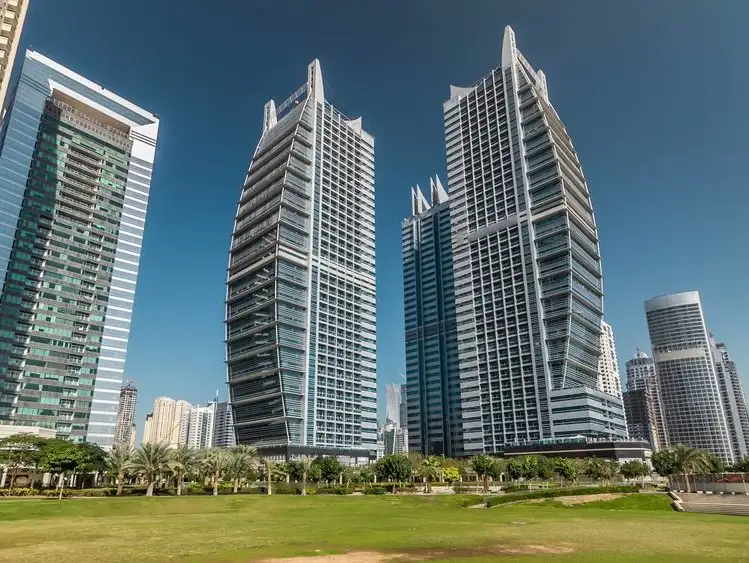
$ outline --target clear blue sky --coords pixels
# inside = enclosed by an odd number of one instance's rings
[[[601,237],[606,293],[606,319],[613,325],[621,365],[639,346],[649,348],[642,301],[658,294],[699,289],[711,329],[727,343],[746,379],[749,374],[749,251],[747,163],[749,152],[749,73],[747,69],[749,2],[742,0],[540,1],[337,0],[273,2],[222,0],[131,0],[32,0],[23,42],[160,116],[161,125],[126,372],[139,385],[138,428],[158,394],[204,403],[218,390],[226,397],[222,319],[228,244],[241,182],[260,133],[263,104],[270,98],[281,101],[305,81],[308,61],[320,58],[328,97],[350,115],[362,115],[364,127],[376,137],[378,312],[378,363],[381,391],[404,367],[400,238],[400,221],[410,212],[409,187],[436,173],[445,176],[442,105],[451,84],[470,85],[499,63],[503,28],[512,24],[521,50],[534,67],[545,70],[552,99],[576,144],[591,191]]]

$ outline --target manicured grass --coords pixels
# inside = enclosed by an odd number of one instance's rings
[[[460,496],[429,497],[411,496],[228,496],[212,497],[115,498],[66,500],[0,500],[0,561],[28,562],[138,561],[254,561],[272,558],[361,551],[411,555],[413,561],[422,558],[450,561],[545,561],[552,559],[589,562],[629,562],[740,561],[748,556],[749,518],[671,512],[665,495],[634,495],[612,501],[564,508],[551,501],[547,504],[501,506],[490,509],[460,508]]]

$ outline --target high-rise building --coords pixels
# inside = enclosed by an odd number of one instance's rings
[[[2,28],[0,43],[0,106],[4,103],[10,80],[29,4],[29,0],[1,0],[0,5],[0,24]]]
[[[648,402],[647,412],[651,414],[654,427],[654,435],[650,441],[654,451],[665,448],[669,446],[663,415],[654,362],[648,355],[638,349],[634,357],[626,362],[627,391],[645,390],[645,398]],[[630,425],[630,437],[636,438],[638,434],[633,434]],[[631,421],[627,417],[628,427]],[[626,411],[626,399],[625,401],[625,413]]]
[[[153,413],[148,413],[145,418],[144,426],[143,430],[142,443],[151,443],[155,442],[154,438],[153,429]]]
[[[136,404],[137,400],[137,387],[129,382],[121,388],[119,400],[119,408],[116,422],[114,440],[114,445],[125,444],[130,444]]]
[[[388,423],[383,428],[382,436],[383,440],[383,455],[400,454],[406,454],[409,452],[408,441],[408,430],[393,423]]]
[[[131,424],[130,435],[128,445],[131,451],[136,449],[137,445],[137,426],[134,422]]]
[[[227,289],[226,330],[229,391],[238,443],[255,445],[269,455],[292,456],[296,454],[329,453],[367,459],[375,451],[377,435],[377,409],[374,188],[374,138],[362,129],[362,121],[345,116],[325,99],[320,63],[316,59],[308,67],[307,81],[278,107],[271,99],[265,106],[262,136],[250,164],[237,209],[231,245]]]
[[[597,389],[603,298],[601,262],[597,229],[589,192],[575,148],[549,97],[545,74],[534,69],[517,49],[513,30],[505,28],[501,65],[470,87],[451,87],[450,99],[444,103],[448,181],[450,200],[464,450],[466,454],[501,451],[505,444],[581,435],[614,438],[627,438],[622,401]]]
[[[230,402],[218,402],[215,409],[213,437],[213,446],[227,448],[232,447],[236,444],[234,432],[232,410]]]
[[[402,402],[402,392],[400,384],[386,384],[386,417],[385,422],[400,425],[400,418]]]
[[[749,455],[749,412],[746,397],[736,365],[730,358],[725,344],[716,342],[711,334],[710,340],[717,378],[732,447],[735,458],[739,459]]]
[[[670,445],[681,444],[709,451],[730,464],[734,459],[713,360],[708,333],[698,292],[687,292],[653,298],[645,302],[645,309],[667,435]]]
[[[214,428],[216,408],[217,403],[215,401],[203,406],[193,406],[188,413],[188,420],[186,444],[189,448],[196,449],[212,447],[214,443]]]
[[[113,446],[120,392],[124,370],[159,121],[154,115],[38,53],[27,50],[17,85],[8,100],[0,131],[0,279],[3,283],[0,299],[0,422],[54,428],[59,438],[96,443],[105,448]]]
[[[154,400],[153,412],[148,441],[144,430],[144,442],[162,443],[173,449],[186,444],[187,440],[189,424],[189,416],[192,406],[189,402],[182,400],[175,400],[168,397],[159,397]]]
[[[430,179],[428,202],[418,185],[411,190],[412,215],[402,222],[402,257],[403,261],[406,365],[407,394],[406,399],[409,450],[428,455],[456,456],[462,453],[461,439],[462,430],[455,302],[452,255],[450,204],[448,195],[437,177]]]
[[[598,381],[597,388],[607,394],[622,398],[621,381],[613,331],[611,326],[605,322],[601,322],[600,347],[600,353],[598,367]]]
[[[623,392],[623,401],[629,434],[630,438],[636,440],[641,439],[649,442],[653,451],[658,450],[662,448],[656,428],[656,422],[654,410],[654,404],[647,388],[636,389]]]

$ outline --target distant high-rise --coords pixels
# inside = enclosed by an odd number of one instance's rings
[[[154,402],[153,412],[148,441],[144,430],[144,441],[164,444],[171,448],[175,448],[186,444],[189,424],[189,414],[192,406],[189,402],[182,400],[176,400],[166,397],[157,397]]]
[[[458,355],[449,198],[439,179],[430,179],[428,202],[418,185],[411,190],[412,215],[402,222],[402,254],[403,264],[407,395],[406,400],[409,449],[427,455],[457,456],[461,453],[462,421],[460,415],[460,380],[458,374]]]
[[[2,29],[0,44],[0,107],[4,103],[10,80],[29,4],[29,0],[1,0],[0,5],[0,22]]]
[[[377,437],[374,140],[362,127],[361,119],[348,118],[326,100],[319,60],[309,64],[306,82],[278,107],[271,99],[265,106],[262,136],[254,154],[240,196],[231,243],[227,288],[226,323],[228,379],[237,443],[256,445],[266,454],[289,457],[301,453],[334,454],[363,462],[375,453]]]
[[[598,232],[588,188],[573,142],[550,101],[545,74],[533,68],[517,49],[513,30],[505,28],[500,66],[470,87],[451,87],[450,99],[444,103],[448,184],[450,200],[463,434],[464,453],[500,452],[506,444],[581,435],[614,438],[627,438],[622,401],[597,389],[603,300],[602,276]]]
[[[383,429],[383,451],[384,455],[399,454],[406,454],[409,452],[408,441],[408,433],[407,429],[403,428],[396,424],[392,423],[387,423]]]
[[[153,413],[148,413],[145,418],[143,430],[142,443],[151,443],[155,442],[154,437],[153,430]]]
[[[386,417],[385,422],[400,425],[400,418],[402,402],[402,397],[401,386],[398,384],[386,384]]]
[[[645,302],[647,320],[666,430],[670,445],[682,444],[709,451],[730,464],[734,459],[713,360],[708,333],[698,292],[686,292],[653,298]]]
[[[729,434],[735,458],[739,459],[749,455],[749,412],[746,397],[736,365],[730,358],[725,344],[716,342],[711,334],[710,339],[718,382]]]
[[[611,326],[605,322],[601,322],[600,347],[600,354],[598,368],[598,389],[606,393],[622,399],[621,381],[613,331]]]
[[[214,427],[216,407],[216,402],[211,402],[204,406],[193,406],[190,410],[188,414],[186,445],[190,448],[196,449],[212,447],[214,443]]]
[[[156,116],[34,51],[27,51],[16,88],[10,93],[0,131],[0,321],[0,423],[54,428],[59,438],[96,443],[105,448],[113,446],[120,390],[122,385],[159,122]]]
[[[234,432],[232,410],[230,402],[217,402],[215,410],[213,438],[213,445],[217,447],[222,447],[226,448],[233,447],[236,443]]]
[[[638,349],[635,357],[626,362],[627,391],[633,391],[645,390],[644,398],[649,402],[645,409],[652,417],[652,423],[654,427],[654,434],[649,441],[654,451],[668,447],[668,440],[663,415],[654,362],[648,355]],[[630,438],[645,437],[634,433],[630,425]],[[628,427],[631,421],[627,416]],[[625,400],[625,413],[626,411],[626,398]]]
[[[137,426],[134,422],[131,424],[130,435],[130,439],[128,445],[131,450],[135,450],[137,446]]]
[[[125,444],[130,444],[138,391],[136,387],[130,382],[129,382],[121,388],[119,399],[119,407],[115,429],[114,438],[114,445]]]
[[[629,390],[623,393],[623,401],[628,429],[628,433],[631,439],[643,439],[649,442],[653,450],[658,450],[662,448],[656,428],[656,420],[653,406],[654,404],[647,388],[642,388],[635,390]]]

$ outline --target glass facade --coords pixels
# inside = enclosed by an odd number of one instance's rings
[[[462,400],[463,446],[467,454],[502,451],[505,444],[581,434],[613,438],[627,437],[621,400],[597,391],[603,299],[601,263],[597,229],[587,185],[572,141],[550,101],[544,73],[535,71],[516,48],[513,30],[506,28],[500,65],[472,87],[451,87],[451,97],[444,105],[448,183],[450,193],[460,384]]]
[[[664,449],[669,446],[668,438],[663,418],[663,413],[657,381],[654,360],[638,349],[636,356],[626,362],[627,388],[628,392],[645,391],[644,396],[648,403],[646,409],[651,415],[654,432],[649,440],[654,450]],[[638,427],[629,426],[630,437],[635,438],[645,436],[639,434],[642,430]],[[627,413],[628,426],[631,421]],[[625,399],[625,413],[627,412]]]
[[[430,181],[431,202],[427,202],[418,186],[412,192],[412,216],[402,222],[402,242],[406,347],[406,401],[409,450],[431,455],[457,456],[461,454],[460,381],[458,377],[457,334],[452,256],[450,209],[449,197],[437,177]]]
[[[325,100],[319,62],[309,65],[307,82],[277,108],[272,100],[266,105],[263,134],[252,160],[239,200],[231,246],[227,295],[226,326],[228,378],[237,442],[262,447],[293,446],[365,450],[375,450],[377,414],[374,227],[374,139],[361,128],[361,120],[350,120]]]
[[[158,118],[35,52],[28,51],[25,58],[19,80],[8,102],[0,136],[0,272],[3,281],[0,309],[0,422],[54,429],[59,438],[95,442],[106,448],[113,445],[155,148]]]

